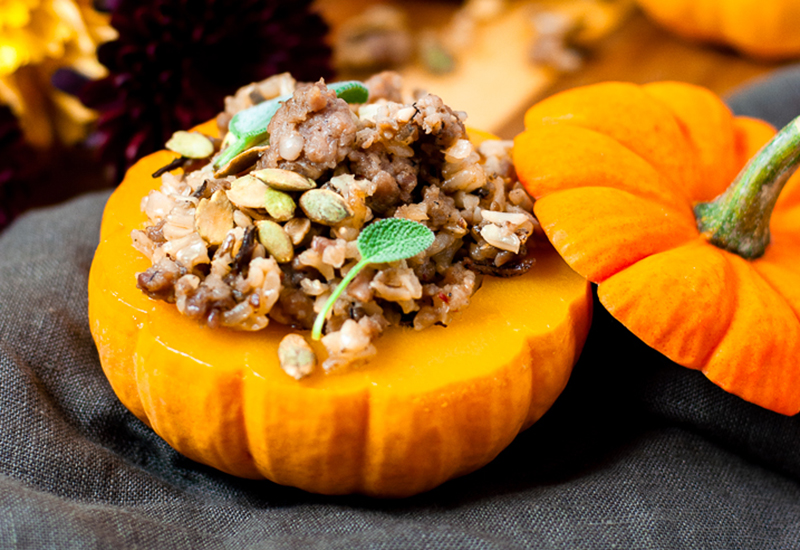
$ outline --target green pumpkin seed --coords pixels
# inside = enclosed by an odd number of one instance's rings
[[[310,219],[301,217],[299,218],[294,218],[286,222],[283,227],[286,232],[290,237],[295,246],[299,245],[307,235],[311,224]]]
[[[223,190],[218,190],[212,195],[210,200],[205,198],[200,200],[195,212],[195,227],[202,238],[206,240],[209,244],[218,245],[222,243],[229,230],[234,227],[234,208]]]
[[[205,136],[196,132],[176,131],[166,143],[166,148],[181,155],[183,157],[194,159],[201,159],[209,157],[214,153],[214,144]]]
[[[301,196],[299,202],[301,208],[308,218],[315,222],[325,225],[332,226],[336,225],[354,215],[343,197],[332,191],[325,189],[314,189],[306,192]]]
[[[270,187],[282,191],[305,191],[316,188],[316,182],[298,173],[288,170],[268,168],[256,171],[251,174],[265,183]]]
[[[267,151],[270,145],[263,145],[249,148],[240,153],[213,173],[216,178],[221,178],[239,174],[252,167],[259,159],[263,153]]]
[[[267,186],[264,199],[264,206],[268,214],[275,219],[279,221],[287,221],[293,218],[296,207],[295,203],[291,196],[281,191],[268,187]]]
[[[294,248],[291,240],[289,236],[280,225],[273,221],[269,220],[256,221],[259,242],[263,245],[273,258],[279,263],[286,263],[291,261],[294,256]]]
[[[240,208],[264,208],[265,195],[269,189],[263,182],[250,175],[238,178],[231,183],[231,187],[227,192],[228,199],[235,205]]]
[[[291,333],[283,338],[279,344],[278,355],[281,367],[288,375],[298,380],[312,373],[316,363],[316,356],[313,350],[303,337],[297,334]]]

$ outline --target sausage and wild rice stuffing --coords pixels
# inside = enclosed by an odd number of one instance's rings
[[[484,275],[511,276],[526,272],[533,262],[528,253],[540,235],[530,199],[517,180],[510,158],[511,141],[488,140],[476,147],[467,136],[464,113],[452,110],[433,94],[404,98],[399,75],[383,72],[365,82],[370,94],[366,104],[349,104],[322,83],[296,83],[287,73],[243,88],[226,100],[226,109],[217,119],[223,138],[235,113],[280,95],[289,94],[268,124],[269,141],[253,145],[221,167],[214,165],[228,142],[184,133],[181,138],[199,140],[207,158],[181,158],[184,174],[162,173],[162,185],[141,201],[149,225],[132,233],[133,245],[153,262],[151,267],[136,276],[138,287],[150,297],[174,303],[182,314],[208,325],[254,331],[264,328],[271,320],[299,329],[309,329],[338,283],[361,258],[355,241],[363,228],[378,218],[399,217],[421,222],[435,233],[434,243],[425,251],[405,260],[369,266],[357,275],[335,303],[321,339],[328,353],[321,366],[327,371],[362,361],[376,354],[374,340],[389,326],[411,326],[416,329],[448,324],[465,309]],[[279,352],[282,368],[297,379],[311,372],[317,359],[304,337],[294,333],[282,341]],[[183,153],[180,143],[172,149]]]

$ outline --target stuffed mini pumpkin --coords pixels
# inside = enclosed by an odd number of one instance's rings
[[[284,336],[297,329],[274,322],[255,332],[209,327],[180,314],[175,305],[147,297],[137,286],[137,274],[148,270],[150,260],[131,246],[131,232],[144,226],[147,218],[140,208],[141,199],[161,184],[150,175],[176,157],[164,150],[139,161],[108,201],[89,281],[89,312],[91,328],[105,373],[121,401],[175,449],[194,460],[240,477],[269,480],[315,492],[329,494],[359,493],[383,497],[402,497],[428,490],[449,479],[473,471],[493,459],[519,433],[541,417],[563,389],[584,342],[591,319],[591,296],[587,281],[571,270],[545,242],[535,252],[535,266],[523,275],[507,279],[487,277],[464,313],[447,327],[435,326],[419,331],[406,327],[389,327],[375,344],[379,353],[364,364],[326,373],[319,370],[297,381],[280,368],[277,349]],[[197,129],[207,135],[217,135],[212,124]],[[317,353],[322,346],[311,341]]]
[[[786,59],[800,56],[800,5],[794,0],[636,0],[646,13],[661,25],[682,36],[693,39],[727,45],[751,56],[770,59]]]
[[[567,91],[547,99],[529,109],[525,118],[526,130],[515,139],[514,157],[520,179],[536,200],[535,213],[552,243],[571,267],[598,285],[598,298],[610,313],[644,342],[681,365],[702,371],[714,383],[746,400],[785,415],[800,412],[800,230],[797,207],[800,202],[800,177],[788,178],[800,158],[797,120],[760,151],[776,131],[766,123],[733,115],[713,93],[693,85],[666,82],[640,86],[623,83],[605,83]]]

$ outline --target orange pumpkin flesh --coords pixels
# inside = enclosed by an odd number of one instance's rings
[[[762,257],[750,261],[710,244],[697,228],[693,205],[710,200],[724,191],[749,158],[775,133],[766,123],[732,116],[727,107],[707,90],[685,84],[661,83],[640,86],[618,83],[607,83],[564,92],[532,107],[526,115],[526,131],[515,139],[514,158],[521,181],[536,199],[535,212],[553,245],[572,267],[598,285],[598,297],[607,310],[640,339],[679,364],[701,371],[722,388],[760,406],[785,414],[800,412],[800,241],[800,177],[794,176],[786,185],[775,208],[770,226],[773,240]],[[559,156],[547,156],[559,147]]]
[[[800,55],[800,33],[796,32],[800,24],[800,10],[795,0],[636,0],[646,13],[659,23],[678,34],[693,39],[729,45],[751,56],[773,59],[791,58]]]
[[[526,275],[511,279],[487,278],[462,317],[448,327],[434,327],[420,332],[393,327],[376,342],[380,354],[366,366],[328,374],[318,372],[298,382],[282,372],[277,360],[277,344],[288,330],[274,321],[263,331],[252,333],[206,328],[180,315],[173,305],[151,300],[135,287],[135,274],[148,268],[148,260],[131,247],[130,232],[147,221],[139,209],[140,199],[161,183],[149,175],[172,158],[170,153],[159,152],[138,162],[108,202],[89,282],[89,311],[91,327],[106,375],[122,403],[178,451],[199,462],[241,477],[270,479],[278,483],[326,494],[360,493],[385,497],[406,496],[428,490],[451,478],[471,472],[493,459],[516,435],[543,415],[564,387],[587,334],[591,315],[589,283],[569,269],[551,248],[539,250],[534,268]]]

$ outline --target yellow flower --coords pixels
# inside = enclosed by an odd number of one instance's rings
[[[115,37],[116,33],[109,24],[109,17],[94,10],[91,0],[0,0],[0,103],[8,104],[18,117],[27,139],[34,145],[45,147],[50,145],[56,136],[63,143],[74,143],[85,135],[86,126],[93,118],[93,113],[81,105],[76,99],[53,88],[50,83],[51,75],[59,68],[68,67],[76,70],[93,79],[105,75],[105,69],[96,59],[96,45]]]

